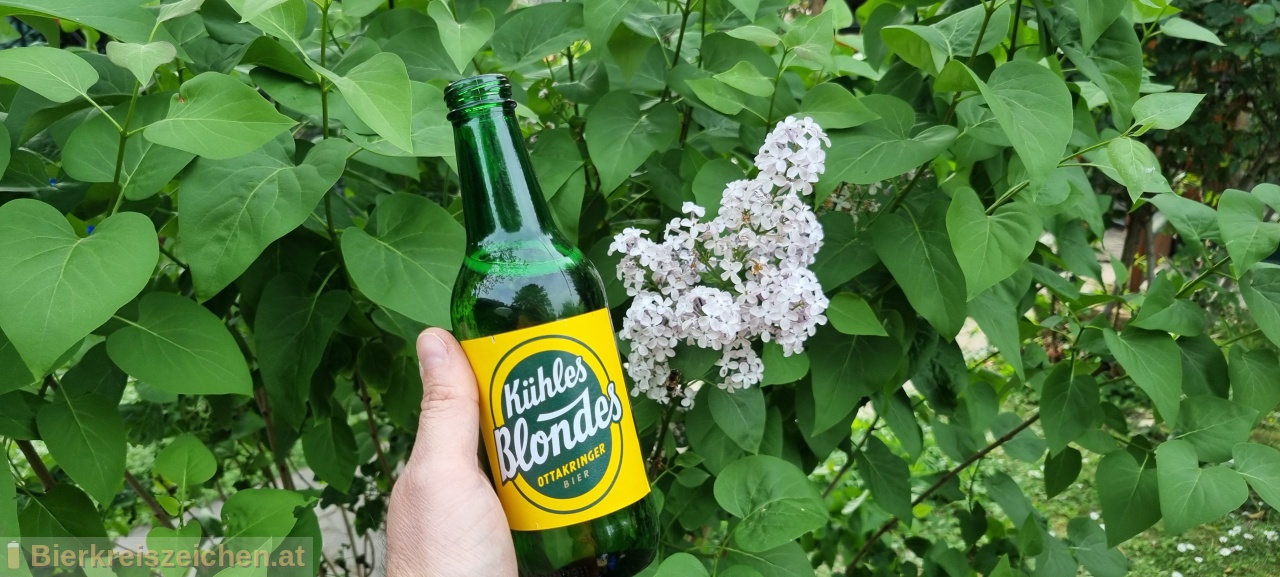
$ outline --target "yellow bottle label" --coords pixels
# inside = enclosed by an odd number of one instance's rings
[[[535,327],[461,342],[480,386],[482,435],[490,463],[494,484],[512,530],[528,531],[557,528],[595,519],[633,504],[649,493],[650,489],[624,383],[623,372],[608,310],[603,309]]]

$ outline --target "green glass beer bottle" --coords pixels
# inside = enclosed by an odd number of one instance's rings
[[[446,87],[445,96],[454,130],[467,240],[466,257],[455,285],[451,306],[452,323],[477,377],[481,401],[481,433],[487,454],[490,476],[510,522],[522,577],[632,576],[648,566],[657,551],[658,529],[638,440],[602,282],[595,268],[556,227],[534,174],[515,116],[509,80],[502,75],[483,75],[457,81]]]

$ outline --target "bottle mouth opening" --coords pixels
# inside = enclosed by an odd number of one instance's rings
[[[486,74],[462,79],[449,84],[444,91],[445,102],[450,111],[449,116],[450,120],[459,120],[464,113],[480,108],[491,108],[497,106],[513,106],[511,83],[506,76],[499,74]]]

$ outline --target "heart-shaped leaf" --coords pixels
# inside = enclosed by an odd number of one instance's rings
[[[1240,344],[1235,344],[1230,349],[1229,379],[1232,400],[1258,412],[1254,425],[1270,414],[1280,402],[1280,373],[1275,369],[1280,366],[1280,360],[1274,352],[1265,348],[1249,350]]]
[[[1171,535],[1179,534],[1191,528],[1214,521],[1239,507],[1248,498],[1249,492],[1245,479],[1235,471],[1223,466],[1200,467],[1195,447],[1189,442],[1182,440],[1172,440],[1161,444],[1156,450],[1157,472],[1159,483],[1160,509],[1164,518],[1165,532]]]
[[[48,404],[40,410],[37,416],[37,424],[41,437],[56,462],[78,484],[104,506],[111,504],[124,481],[126,450],[125,426],[114,399],[94,394],[88,394]]]
[[[453,61],[458,73],[464,72],[472,59],[494,33],[495,23],[493,16],[488,10],[482,8],[474,12],[463,22],[458,22],[450,11],[445,1],[435,1],[428,8],[428,13],[437,25],[441,43]]]
[[[111,62],[130,71],[141,84],[147,84],[158,67],[171,61],[177,56],[177,51],[173,44],[166,41],[160,41],[143,44],[124,43],[111,41],[106,45],[106,53]]]
[[[965,276],[967,289],[967,300],[971,300],[984,291],[1008,277],[1018,270],[1033,250],[1043,226],[1034,207],[1021,202],[1010,202],[999,207],[989,216],[982,202],[972,188],[962,187],[955,192],[946,216],[947,228],[955,255]]]
[[[413,91],[405,63],[398,55],[388,52],[379,52],[341,76],[313,63],[312,67],[336,86],[358,117],[378,134],[395,146],[407,152],[415,150],[412,136],[413,118]]]
[[[1270,341],[1280,346],[1280,267],[1265,264],[1256,266],[1246,281],[1241,283],[1241,292],[1250,312],[1260,328]]]
[[[297,277],[291,274],[282,274],[268,283],[259,302],[255,322],[259,369],[277,421],[296,427],[301,425],[306,415],[306,402],[310,395],[312,377],[338,324],[346,315],[351,303],[350,295],[345,291],[335,290],[313,295]]]
[[[0,276],[0,326],[34,374],[42,376],[52,371],[63,353],[111,317],[113,313],[136,296],[149,281],[159,256],[155,230],[150,220],[141,214],[128,212],[116,214],[102,221],[86,239],[78,237],[67,220],[56,209],[40,201],[20,198],[0,206],[0,269],[6,272]]]
[[[189,164],[194,157],[192,153],[160,145],[135,135],[126,141],[119,182],[127,199],[142,200],[158,192]],[[63,167],[72,178],[88,182],[113,182],[120,143],[119,134],[114,125],[104,116],[95,116],[77,127],[68,138],[63,149]],[[164,94],[139,98],[134,110],[134,127],[148,125],[165,117],[170,104],[170,98]],[[127,114],[124,109],[117,107],[108,112],[118,122],[123,123]]]
[[[1223,192],[1218,204],[1218,220],[1221,233],[1231,259],[1231,265],[1234,276],[1238,278],[1264,258],[1275,252],[1280,244],[1280,223],[1269,222],[1264,217],[1265,206],[1259,198],[1247,192],[1234,189],[1228,189]]]
[[[0,77],[6,78],[54,102],[67,102],[82,96],[87,98],[87,90],[99,80],[98,72],[87,62],[71,52],[45,46],[31,46],[0,50]]]
[[[855,335],[888,336],[881,322],[864,298],[852,293],[843,292],[832,297],[826,313],[834,328],[844,334]]]
[[[356,438],[344,415],[337,415],[327,418],[314,416],[303,432],[301,439],[306,460],[315,472],[317,477],[342,493],[349,492],[358,464],[358,455]]]
[[[832,144],[827,153],[826,171],[821,178],[828,191],[839,183],[868,184],[898,176],[934,158],[948,147],[959,133],[955,126],[939,125],[916,131],[916,113],[909,104],[895,97],[884,95],[867,95],[858,100],[880,118],[851,129],[830,134]]]
[[[588,112],[584,135],[589,153],[600,174],[602,191],[612,191],[622,184],[652,153],[664,150],[674,142],[678,129],[678,117],[675,110],[671,105],[664,103],[642,112],[638,99],[627,91],[614,91],[602,97]]]
[[[1105,342],[1116,359],[1134,381],[1152,400],[1161,417],[1168,422],[1177,422],[1181,395],[1182,370],[1180,362],[1170,362],[1180,357],[1180,352],[1174,339],[1167,333],[1128,328],[1119,334],[1107,327],[1104,331]]]
[[[177,394],[252,394],[252,384],[245,358],[225,325],[214,314],[189,299],[170,293],[150,293],[140,301],[138,321],[126,321],[128,325],[112,333],[107,340],[108,353],[117,366],[133,377],[164,391]]]
[[[779,458],[763,455],[747,457],[736,461],[724,468],[716,478],[714,489],[716,502],[728,512],[742,520],[734,533],[736,543],[744,550],[750,552],[761,552],[783,545],[825,524],[826,520],[826,509],[815,485],[793,465]]]
[[[154,466],[155,472],[170,480],[184,490],[188,490],[207,481],[213,477],[217,469],[217,465],[214,454],[194,434],[186,433],[175,438],[162,450],[156,456]]]
[[[167,117],[147,127],[142,135],[155,143],[186,151],[209,159],[229,159],[256,150],[296,124],[293,120],[281,114],[255,90],[241,81],[228,75],[206,72],[183,84],[178,95],[174,96]]]
[[[1072,131],[1073,111],[1070,94],[1063,79],[1047,68],[1028,61],[1018,60],[999,66],[985,83],[975,77],[984,99],[1021,159],[1033,184],[1044,183],[1057,166],[1070,139]]]
[[[1119,450],[1108,454],[1099,462],[1096,474],[1096,483],[1109,545],[1116,546],[1139,534],[1161,519],[1160,493],[1156,469],[1139,462],[1127,451]]]
[[[1233,450],[1233,457],[1236,470],[1258,494],[1263,500],[1273,507],[1280,505],[1280,452],[1273,447],[1251,443],[1242,443],[1235,446]]]
[[[1176,298],[1176,289],[1166,275],[1161,275],[1155,279],[1147,293],[1137,316],[1129,324],[1144,329],[1164,331],[1186,336],[1198,336],[1204,332],[1206,323],[1206,314],[1203,308],[1191,300]]]
[[[1095,378],[1089,375],[1071,375],[1070,363],[1056,365],[1042,386],[1040,407],[1042,422],[1045,438],[1051,451],[1056,454],[1065,448],[1071,442],[1076,440],[1092,427],[1102,414],[1099,404],[1099,389]]]
[[[191,268],[197,297],[203,300],[214,296],[244,272],[269,244],[302,224],[341,175],[353,146],[341,139],[324,140],[309,151],[304,161],[296,167],[293,162],[294,141],[284,134],[257,151],[229,160],[199,159],[183,180],[179,236],[184,255]]]
[[[922,211],[903,210],[881,215],[870,230],[875,251],[900,285],[912,305],[942,335],[949,338],[959,333],[965,318],[965,276],[953,252],[944,221],[948,210],[945,198]]]
[[[707,399],[712,416],[719,428],[744,450],[753,454],[759,451],[766,420],[766,411],[764,395],[759,387],[753,387],[732,392],[713,386],[708,392]]]
[[[860,101],[849,90],[838,84],[829,82],[818,85],[806,92],[801,102],[799,116],[807,116],[827,131],[858,126],[877,119],[879,116]]]
[[[1259,415],[1257,411],[1245,405],[1214,396],[1196,396],[1183,399],[1179,419],[1179,433],[1175,438],[1187,441],[1196,449],[1198,460],[1206,462],[1220,463],[1230,459],[1232,450],[1236,444],[1247,441],[1254,423]]]
[[[369,232],[353,227],[342,232],[342,253],[352,279],[361,292],[376,303],[428,325],[447,327],[451,326],[448,308],[455,278],[462,263],[465,235],[462,228],[447,211],[422,196],[408,194],[395,194],[383,198],[374,213]]]

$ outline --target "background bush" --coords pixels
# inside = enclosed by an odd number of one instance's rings
[[[827,241],[814,268],[834,304],[807,354],[787,357],[765,344],[766,384],[731,395],[703,385],[690,412],[635,401],[665,527],[660,575],[1036,575],[1123,575],[1125,543],[1157,523],[1174,535],[1262,501],[1280,505],[1280,452],[1249,437],[1279,403],[1280,268],[1262,262],[1280,244],[1280,187],[1266,184],[1275,147],[1267,59],[1276,50],[1271,5],[1197,2],[1192,15],[1157,0],[939,2],[879,0],[849,7],[760,0],[596,0],[511,7],[506,0],[188,0],[140,5],[136,0],[0,0],[0,12],[17,24],[0,59],[0,344],[0,422],[13,474],[0,474],[0,534],[99,537],[150,524],[155,534],[322,536],[316,510],[337,507],[351,546],[380,529],[398,466],[410,451],[421,393],[410,343],[421,327],[448,325],[447,302],[464,246],[451,134],[442,99],[444,84],[475,72],[510,74],[539,180],[560,224],[605,274],[616,314],[628,305],[605,247],[626,225],[659,228],[687,199],[714,207],[726,182],[744,177],[769,126],[788,115],[812,116],[833,139],[816,197]],[[698,385],[715,359],[690,347],[677,357],[675,383]],[[373,557],[328,555],[324,572],[365,575]],[[1120,252],[1103,243],[1114,223],[1127,218],[1134,231]],[[1154,249],[1157,231],[1180,237],[1175,257]],[[1018,462],[1038,475],[1013,477],[987,461]],[[1099,512],[1053,507],[1065,494]]]

